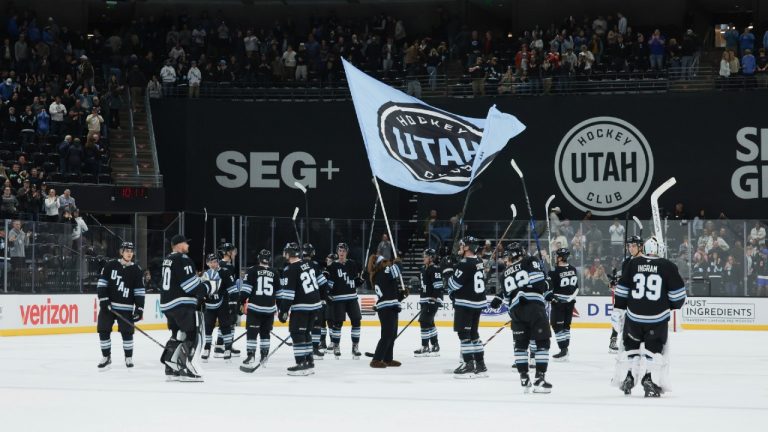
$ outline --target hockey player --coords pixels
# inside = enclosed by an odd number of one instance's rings
[[[552,385],[544,379],[547,369],[551,334],[545,305],[552,295],[539,261],[525,253],[523,248],[518,242],[511,242],[504,253],[504,259],[507,265],[503,275],[504,301],[508,305],[512,326],[515,349],[515,360],[524,392],[528,392],[531,387],[527,349],[532,338],[535,342],[536,375],[532,390],[536,393],[550,393]],[[502,305],[502,299],[496,296],[491,303],[491,308],[497,309]]]
[[[621,266],[622,274],[627,266],[631,259],[640,256],[643,245],[642,237],[635,235],[628,237],[626,245],[629,256],[624,259]],[[614,354],[618,352],[617,337],[617,331],[613,327],[612,329],[609,346],[609,353]],[[614,299],[613,293],[616,287],[617,280],[614,276],[610,282],[610,286],[612,293],[612,299]]]
[[[309,243],[305,243],[302,247],[302,257],[303,261],[309,263],[315,271],[317,282],[319,287],[321,302],[321,306],[316,315],[316,320],[313,324],[312,329],[312,338],[313,358],[316,360],[322,360],[325,352],[320,350],[322,331],[325,325],[325,304],[327,297],[327,279],[324,271],[318,262],[314,260],[315,254],[315,249],[313,245]]]
[[[462,257],[456,265],[452,275],[448,280],[447,288],[454,301],[454,329],[460,340],[463,363],[454,370],[454,377],[460,379],[483,378],[487,377],[487,370],[484,360],[484,350],[479,336],[478,327],[482,310],[486,308],[488,304],[485,293],[484,268],[482,260],[475,255],[479,242],[477,238],[470,236],[465,236],[461,241],[459,248],[459,253]]]
[[[419,320],[421,328],[421,335],[422,347],[414,352],[415,357],[439,356],[440,348],[438,342],[438,335],[434,320],[437,312],[442,304],[443,294],[443,283],[441,270],[436,263],[436,251],[430,248],[425,250],[423,254],[423,266],[420,273],[421,291],[419,303],[420,303],[421,313]],[[432,349],[428,348],[431,341]]]
[[[328,296],[330,302],[329,307],[332,319],[331,338],[335,358],[339,360],[341,353],[340,346],[341,332],[344,321],[347,315],[351,321],[352,359],[359,359],[361,354],[358,348],[361,330],[361,322],[362,316],[357,294],[357,288],[363,285],[363,280],[358,276],[361,270],[356,262],[347,258],[349,249],[346,243],[338,243],[337,248],[338,260],[334,261],[327,269],[327,281],[329,289]]]
[[[231,313],[228,303],[231,298],[237,299],[239,294],[232,274],[226,269],[220,267],[218,256],[214,254],[209,254],[206,259],[207,269],[202,276],[202,281],[208,281],[215,286],[212,294],[206,297],[204,317],[205,321],[205,344],[201,356],[202,362],[207,362],[210,355],[213,329],[218,320],[219,330],[223,337],[224,349],[222,356],[228,363],[232,357],[231,351],[233,336],[233,327],[229,324],[231,320]]]
[[[400,290],[399,283],[400,268],[397,264],[381,256],[377,256],[374,265],[369,268],[370,280],[377,296],[375,308],[381,324],[381,336],[369,367],[376,368],[397,367],[402,366],[400,362],[393,359],[393,349],[395,340],[397,336],[398,318],[401,307],[400,303],[405,297],[404,292]]]
[[[101,346],[102,358],[98,365],[99,370],[109,369],[111,362],[111,335],[113,324],[117,320],[119,330],[122,336],[126,367],[130,368],[134,366],[132,358],[134,344],[133,340],[134,328],[114,315],[118,314],[129,321],[136,322],[143,318],[143,310],[145,299],[145,289],[143,281],[143,272],[139,266],[132,261],[134,256],[134,244],[130,242],[123,242],[119,250],[120,258],[108,261],[103,268],[97,283],[97,290],[100,307],[97,320],[97,328]]]
[[[192,362],[201,335],[198,334],[198,318],[195,310],[198,304],[202,302],[205,296],[213,294],[212,288],[216,285],[209,282],[204,282],[197,275],[194,263],[187,255],[189,247],[187,238],[182,235],[176,235],[171,238],[172,252],[163,260],[160,302],[160,309],[165,315],[168,321],[168,325],[173,335],[166,344],[161,360],[166,366],[166,375],[168,380],[177,380],[202,383],[203,379],[198,373]]]
[[[225,242],[219,246],[219,253],[221,258],[219,261],[219,272],[221,276],[221,284],[220,291],[226,291],[226,297],[223,303],[226,315],[222,314],[227,321],[219,320],[219,330],[215,348],[214,349],[214,357],[226,357],[225,352],[228,346],[231,353],[231,357],[240,357],[240,351],[231,346],[239,316],[239,297],[238,274],[235,268],[235,261],[238,251],[233,244]],[[227,331],[229,336],[224,336]]]
[[[560,349],[558,354],[553,355],[554,361],[568,361],[568,349],[570,342],[570,330],[576,296],[578,296],[579,286],[578,274],[576,268],[568,263],[570,252],[567,248],[560,248],[555,251],[556,257],[556,267],[549,273],[553,296],[553,301],[551,307],[550,323],[555,333],[555,338]]]
[[[277,311],[276,302],[276,291],[279,287],[279,280],[277,270],[270,266],[271,258],[271,252],[263,248],[259,253],[257,265],[248,269],[243,280],[240,302],[243,308],[247,300],[246,330],[247,334],[247,357],[243,363],[246,367],[255,369],[258,364],[266,361],[270,347],[270,335],[273,328],[274,316]],[[256,362],[255,355],[257,344],[257,338],[260,338],[260,360]]]
[[[676,265],[670,261],[658,256],[660,246],[655,237],[651,237],[643,244],[643,255],[634,258],[625,266],[622,276],[615,290],[615,303],[611,318],[613,326],[622,336],[624,348],[617,363],[613,382],[628,396],[637,381],[642,376],[641,383],[645,392],[645,397],[659,397],[668,383],[668,362],[663,353],[667,341],[670,310],[681,309],[686,299],[686,290],[685,285]],[[641,363],[641,356],[645,356],[645,368]],[[641,353],[641,343],[645,345]]]
[[[327,270],[334,261],[338,260],[338,256],[335,252],[326,256],[325,265],[323,272],[323,276],[326,278],[325,295],[321,300],[322,306],[321,310],[319,312],[319,318],[321,335],[319,349],[326,354],[329,350],[329,347],[326,342],[328,333],[328,329],[331,324],[332,317],[331,316],[331,310],[328,304],[329,302],[328,296],[329,286],[327,283],[328,274]]]
[[[288,375],[299,376],[310,375],[314,373],[314,363],[312,354],[311,335],[311,329],[315,322],[317,312],[321,307],[319,288],[315,270],[310,263],[304,262],[299,258],[300,252],[298,244],[292,242],[285,245],[283,252],[288,260],[288,264],[281,275],[281,288],[277,295],[279,306],[279,314],[278,318],[282,324],[288,321],[290,310],[290,320],[289,327],[290,335],[293,340],[293,348],[296,365],[288,368]]]

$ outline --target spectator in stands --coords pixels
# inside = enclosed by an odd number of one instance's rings
[[[51,118],[49,114],[44,107],[40,107],[36,117],[37,131],[37,135],[41,137],[41,141],[45,141],[50,133]]]
[[[100,172],[100,157],[102,153],[102,150],[98,143],[99,138],[98,134],[94,134],[93,139],[89,141],[87,141],[83,151],[84,163],[84,171],[92,174],[98,176]]]
[[[83,152],[83,148],[81,144],[81,140],[79,138],[75,138],[72,143],[67,150],[66,156],[67,172],[70,173],[81,174],[81,168],[84,155]]]
[[[482,57],[478,56],[476,62],[476,64],[468,69],[469,74],[472,81],[472,94],[476,97],[485,95],[485,85],[486,71],[484,67],[484,62]]]
[[[0,213],[2,214],[2,218],[7,219],[11,219],[17,217],[18,211],[18,201],[17,197],[13,193],[11,187],[6,186],[3,190],[3,194],[1,198],[2,201],[0,205]]]
[[[296,61],[297,54],[293,49],[292,45],[288,45],[287,49],[282,55],[283,71],[285,80],[295,80],[296,71],[297,59]]]
[[[162,87],[158,79],[157,75],[152,75],[151,79],[147,85],[147,91],[149,99],[157,99],[161,98],[162,94]]]
[[[766,54],[766,48],[760,48],[756,60],[756,71],[757,83],[758,87],[763,88],[768,87],[768,54]]]
[[[698,36],[689,28],[683,38],[682,45],[682,53],[681,62],[683,77],[685,79],[691,79],[693,74],[692,67],[695,55],[698,50]]]
[[[588,50],[586,45],[581,45],[580,52],[578,56],[577,69],[581,75],[588,76],[592,73],[593,65],[595,62],[595,57],[593,53],[589,50]]]
[[[608,290],[608,285],[610,281],[607,276],[605,269],[599,258],[595,258],[592,265],[585,270],[584,275],[586,282],[586,287],[590,289],[591,293],[596,295],[607,294]]]
[[[57,151],[59,155],[59,159],[60,165],[59,170],[62,174],[68,172],[67,157],[68,150],[72,143],[73,138],[72,135],[66,135],[61,143],[59,143],[57,147]]]
[[[61,136],[64,131],[64,120],[67,113],[67,107],[63,104],[60,96],[56,96],[54,102],[51,103],[48,110],[50,114],[51,118],[51,135]]]
[[[97,109],[95,107],[91,110],[91,114],[86,118],[86,122],[88,131],[87,142],[92,142],[94,134],[98,136],[101,132],[101,128],[104,121],[103,117],[99,114]]]
[[[0,101],[5,102],[9,101],[19,86],[13,82],[13,79],[7,78],[0,86]]]
[[[184,61],[186,54],[184,49],[178,41],[169,53],[169,57],[174,65],[182,61]]]
[[[195,98],[199,97],[200,91],[200,84],[202,79],[202,75],[199,69],[195,60],[191,60],[191,65],[187,73],[187,80],[189,88],[188,93],[190,98]]]
[[[86,115],[86,112],[82,105],[80,100],[76,100],[74,104],[68,112],[68,125],[67,132],[72,135],[78,136],[82,134],[84,127],[84,123]]]
[[[172,89],[176,82],[177,78],[176,71],[172,64],[170,59],[165,61],[166,62],[160,72],[160,76],[162,80],[163,96],[167,97],[171,95]]]
[[[93,102],[94,97],[91,92],[89,87],[78,87],[75,91],[75,97],[79,100],[80,104],[83,108],[83,109],[88,111],[93,107],[94,101]]]
[[[748,237],[749,242],[760,247],[764,247],[766,243],[766,230],[759,220],[756,220],[754,226],[750,231],[749,238]]]
[[[669,63],[669,67],[673,69],[670,74],[670,78],[674,79],[678,79],[682,77],[682,73],[680,69],[682,65],[682,48],[677,42],[677,38],[670,38],[668,47],[667,48],[667,56]]]
[[[7,237],[9,249],[8,255],[10,256],[11,269],[15,271],[20,276],[21,271],[26,267],[25,262],[25,254],[28,243],[28,235],[22,228],[20,220],[13,220],[11,229]],[[6,195],[9,191],[5,191],[3,197],[3,205],[5,206]]]
[[[651,70],[660,70],[664,69],[664,62],[665,46],[666,42],[658,28],[652,34],[648,41],[649,54]]]
[[[22,186],[16,192],[18,217],[21,219],[28,220],[32,219],[32,209],[31,202],[32,194],[31,185],[29,180],[24,180]]]
[[[729,50],[729,54],[730,72],[731,75],[736,75],[741,71],[741,67],[740,62],[735,50]]]
[[[395,59],[397,54],[396,46],[392,37],[388,37],[387,42],[382,48],[382,68],[384,73],[389,72],[392,68]]]
[[[15,64],[16,70],[20,73],[27,72],[30,53],[29,55],[30,50],[26,40],[26,34],[22,32],[19,35],[19,40],[14,44]]]
[[[502,77],[497,90],[499,95],[506,93],[512,93],[514,89],[513,88],[514,83],[515,79],[512,66],[507,66],[507,70]]]
[[[4,134],[4,138],[8,141],[14,141],[18,136],[21,129],[21,119],[17,116],[16,112],[16,108],[13,106],[9,106],[7,114],[3,118],[2,125]]]
[[[437,87],[437,73],[438,69],[442,62],[442,59],[438,52],[436,48],[432,48],[429,53],[426,60],[427,68],[427,72],[429,76],[429,82],[430,90],[435,91]]]
[[[137,108],[139,105],[143,95],[143,87],[147,81],[145,76],[138,64],[134,64],[128,73],[126,81],[129,87],[131,95],[131,108],[134,113],[137,112]]]
[[[724,288],[726,294],[732,296],[738,295],[737,291],[742,274],[735,260],[733,255],[728,255],[727,259],[721,271]]]
[[[37,124],[37,116],[33,112],[31,106],[26,106],[24,111],[19,118],[20,119],[20,123],[19,127],[21,128],[20,133],[22,143],[26,144],[30,143],[34,141]]]
[[[382,235],[381,240],[377,247],[377,255],[385,257],[388,261],[393,259],[393,247],[388,235],[386,233]]]
[[[306,45],[302,42],[299,46],[297,53],[296,62],[296,68],[295,77],[296,81],[307,81],[308,75],[307,54]],[[368,46],[373,49],[370,45]]]
[[[118,80],[117,75],[111,74],[108,86],[108,94],[107,92],[109,111],[108,124],[110,128],[121,129],[120,124],[120,110],[123,104],[123,99],[124,87]]]
[[[722,55],[720,63],[719,74],[719,78],[722,80],[728,79],[731,75],[730,64],[730,53],[728,50],[724,50]]]
[[[602,245],[603,235],[596,223],[591,223],[586,234],[588,255],[590,257],[600,257],[602,254]]]
[[[45,221],[50,222],[57,222],[59,218],[59,214],[60,202],[59,198],[56,196],[56,192],[54,188],[50,188],[46,197],[43,204],[45,211]]]
[[[75,198],[71,194],[71,189],[65,189],[63,193],[59,198],[59,208],[62,209],[68,209],[66,208],[72,209],[76,208],[76,202]]]
[[[744,55],[741,61],[742,73],[745,78],[745,87],[750,88],[755,87],[756,84],[755,75],[757,68],[756,58],[752,55],[752,51],[749,49],[743,50]]]
[[[78,67],[78,80],[86,90],[87,89],[91,91],[95,90],[94,83],[94,78],[95,74],[93,66],[90,61],[86,55],[81,55],[80,59],[80,63]]]
[[[623,251],[625,240],[625,231],[624,227],[620,222],[618,218],[614,218],[613,224],[609,227],[609,231],[611,244],[611,256],[618,256],[623,255]]]
[[[752,33],[750,27],[746,27],[742,33],[739,38],[739,51],[742,56],[746,55],[746,50],[754,51],[755,45],[755,37]]]
[[[726,50],[736,50],[738,47],[740,35],[734,24],[730,23],[728,26],[728,30],[725,32]]]
[[[624,35],[628,34],[627,33],[628,22],[627,19],[622,13],[618,12],[617,14],[618,22],[617,27],[618,25],[618,30],[619,34]]]

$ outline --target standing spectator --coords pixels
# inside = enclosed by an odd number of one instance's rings
[[[37,127],[37,116],[33,112],[31,106],[26,106],[25,111],[21,114],[20,119],[20,132],[22,139],[22,141],[25,145],[34,141],[35,134]]]
[[[128,73],[126,81],[129,87],[131,96],[131,108],[134,113],[136,112],[143,95],[143,88],[147,79],[137,64],[134,64]]]
[[[50,116],[44,107],[40,107],[38,113],[36,117],[37,129],[37,133],[44,141],[50,133],[51,117]]]
[[[152,75],[151,79],[147,85],[147,94],[150,99],[157,99],[161,98],[162,94],[162,87],[158,79],[157,75]]]
[[[13,95],[18,89],[18,85],[14,82],[12,78],[7,78],[0,86],[0,101],[5,102],[10,101]]]
[[[255,55],[258,49],[259,39],[256,35],[254,35],[252,30],[248,29],[246,32],[246,35],[243,39],[244,47],[246,56],[251,56]]]
[[[28,220],[32,219],[31,216],[31,204],[32,192],[29,180],[24,180],[23,185],[16,192],[18,217],[21,219]]]
[[[78,79],[84,88],[86,88],[91,91],[95,90],[94,83],[94,78],[95,74],[93,66],[86,55],[82,55],[80,58],[81,61],[78,67]]]
[[[744,50],[744,55],[741,61],[742,73],[744,77],[745,83],[745,87],[750,88],[755,87],[756,82],[755,79],[755,74],[757,70],[757,65],[755,57],[752,55],[752,51],[749,49]]]
[[[187,79],[189,87],[189,98],[195,98],[199,97],[200,93],[200,86],[202,78],[202,74],[197,66],[197,62],[192,59],[190,68],[187,74]]]
[[[681,78],[683,74],[680,69],[682,65],[681,56],[682,58],[682,48],[677,42],[676,38],[670,38],[669,44],[667,48],[667,57],[669,61],[669,67],[673,70],[670,74],[672,78]]]
[[[752,35],[751,29],[748,27],[744,29],[744,31],[739,38],[739,47],[740,51],[739,51],[742,56],[746,55],[746,50],[754,51],[755,45],[755,37],[753,33]]]
[[[17,217],[18,211],[18,200],[16,196],[12,193],[11,187],[7,186],[3,189],[2,201],[0,205],[0,213],[2,214],[2,218],[7,219],[11,219]]]
[[[64,120],[67,113],[67,109],[64,104],[62,104],[60,96],[56,96],[54,102],[50,104],[49,108],[49,112],[51,117],[51,134],[55,135],[60,137],[64,131]]]
[[[485,96],[485,84],[486,72],[483,59],[481,56],[478,56],[475,65],[469,68],[468,71],[472,80],[472,92],[473,96]]]
[[[648,45],[650,53],[650,68],[653,70],[662,70],[664,67],[664,62],[665,40],[661,35],[660,30],[656,29],[651,36],[648,42]]]
[[[726,84],[725,80],[729,78],[731,74],[730,65],[730,54],[728,50],[722,52],[722,57],[720,62],[719,75],[719,79],[721,82],[721,87],[724,87]]]
[[[618,256],[623,256],[624,254],[623,248],[625,243],[625,231],[624,227],[617,218],[615,218],[612,225],[609,227],[609,231],[611,244],[611,255],[615,257]]]
[[[620,12],[617,13],[618,23],[618,32],[624,37],[627,33],[627,29],[628,25],[627,18]]]
[[[67,154],[70,147],[72,143],[73,137],[70,135],[66,135],[63,141],[57,145],[57,150],[59,157],[60,165],[59,170],[62,174],[68,172],[67,158]]]
[[[384,73],[389,72],[392,68],[396,54],[396,47],[393,38],[389,37],[386,44],[382,48],[382,68]]]
[[[760,221],[755,221],[755,225],[750,231],[749,238],[749,242],[755,245],[760,247],[764,247],[766,243],[766,228],[762,225]]]
[[[57,196],[54,188],[50,188],[46,197],[43,204],[45,211],[45,221],[50,222],[57,222],[59,217],[60,202]]]
[[[381,240],[377,247],[377,254],[387,260],[393,260],[393,247],[391,241],[386,233],[382,235]]]
[[[766,48],[759,48],[758,55],[756,61],[757,68],[756,72],[758,87],[763,88],[768,87],[768,56],[766,53]]]
[[[698,50],[698,40],[697,36],[692,29],[688,29],[682,41],[682,58],[681,58],[683,78],[686,79],[691,79],[693,74],[692,68],[694,57]]]
[[[421,98],[421,93],[422,89],[418,74],[418,65],[415,63],[413,63],[408,66],[406,70],[406,74],[407,94],[413,96],[417,98]]]
[[[431,49],[426,61],[427,66],[427,70],[429,77],[429,82],[430,90],[435,91],[437,86],[437,74],[438,68],[442,61],[441,57],[438,52],[436,48]]]
[[[68,208],[71,210],[76,208],[76,202],[75,198],[71,194],[70,189],[65,189],[63,193],[59,198],[59,207],[62,211]]]
[[[739,42],[740,35],[734,24],[730,23],[728,26],[728,30],[725,32],[726,50],[737,50]]]
[[[283,53],[282,57],[284,77],[287,80],[294,80],[296,75],[297,55],[292,46],[288,44],[287,50]]]
[[[173,64],[177,64],[185,59],[185,53],[184,49],[178,41],[173,48],[169,52],[169,57]]]
[[[586,238],[588,242],[587,248],[589,257],[600,257],[602,254],[602,247],[603,235],[596,223],[591,223],[586,234]]]
[[[109,81],[108,90],[108,95],[109,117],[108,124],[110,128],[121,129],[120,124],[120,117],[119,113],[123,103],[124,86],[120,84],[115,74],[112,74]]]
[[[11,270],[13,270],[15,274],[14,280],[19,283],[21,282],[21,278],[24,277],[23,272],[25,268],[25,251],[28,244],[28,234],[22,229],[20,220],[13,220],[12,224],[12,228],[7,237],[8,241]],[[2,199],[5,201],[5,194]]]
[[[303,42],[299,44],[299,49],[297,53],[296,62],[297,66],[296,67],[295,77],[296,81],[307,81],[308,75],[307,56],[307,52],[305,44]]]
[[[95,107],[91,109],[91,114],[86,118],[87,130],[88,128],[87,142],[92,142],[94,134],[99,136],[101,131],[101,127],[104,121],[103,117],[99,114],[97,109]]]
[[[736,55],[736,51],[734,50],[729,50],[729,55],[730,71],[731,75],[736,75],[741,71],[741,67],[738,55]]]
[[[592,73],[593,65],[595,62],[595,58],[594,53],[588,50],[586,45],[581,45],[581,50],[578,56],[578,68],[579,72],[583,75],[588,76]]]
[[[167,97],[170,96],[172,88],[176,84],[177,77],[175,69],[172,65],[170,58],[163,67],[160,72],[160,77],[162,81],[163,91],[163,96]]]
[[[85,116],[86,114],[85,109],[83,108],[80,100],[76,100],[73,107],[68,111],[68,133],[74,135],[78,136],[82,134],[84,127]]]
[[[19,40],[15,43],[14,47],[14,51],[16,63],[15,64],[16,68],[19,73],[27,72],[28,68],[29,56],[29,47],[26,41],[26,35],[22,32],[19,36]]]
[[[66,156],[67,172],[72,173],[80,174],[83,157],[83,148],[81,144],[81,140],[79,138],[75,138],[71,146],[68,148]]]

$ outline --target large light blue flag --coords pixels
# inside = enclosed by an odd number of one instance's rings
[[[436,194],[454,194],[467,188],[475,178],[487,168],[495,157],[507,144],[509,140],[523,131],[525,127],[516,117],[501,112],[493,106],[485,119],[464,117],[438,109],[374,79],[343,60],[344,68],[373,174],[383,181],[394,186],[416,192]]]

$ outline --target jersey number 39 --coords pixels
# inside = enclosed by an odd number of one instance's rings
[[[652,274],[647,276],[641,273],[639,273],[634,275],[633,279],[635,286],[632,292],[632,297],[635,299],[640,299],[645,296],[648,300],[655,301],[659,300],[661,294],[662,280],[660,275]]]

